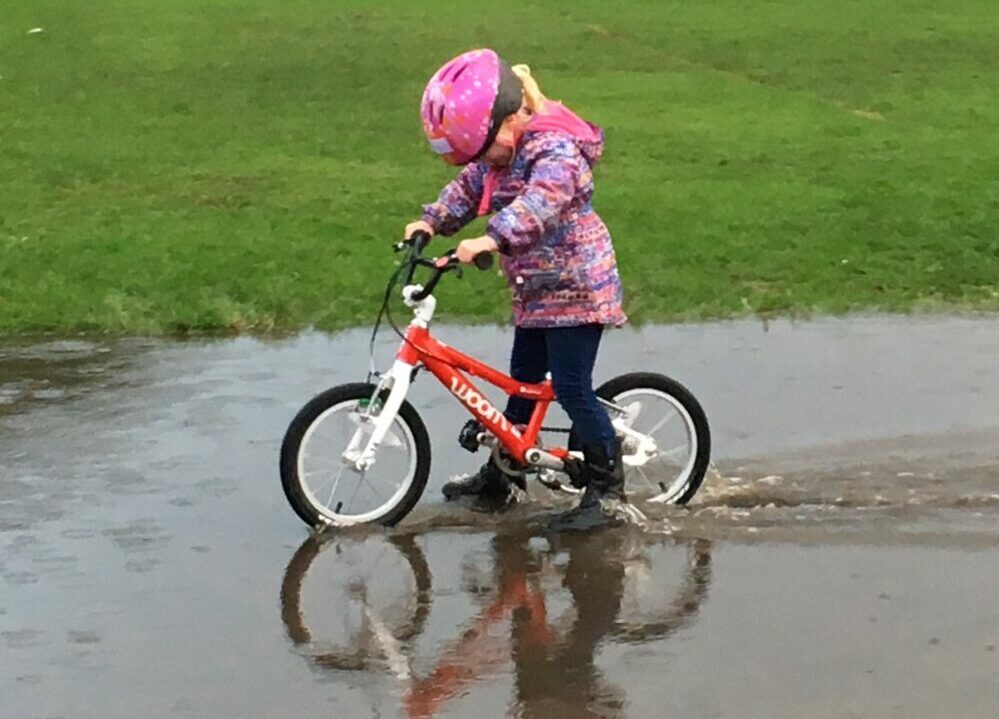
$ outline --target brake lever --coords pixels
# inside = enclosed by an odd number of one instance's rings
[[[463,268],[461,263],[457,260],[456,253],[456,249],[451,249],[444,253],[435,263],[439,267],[444,271],[453,271],[460,280],[463,275]]]

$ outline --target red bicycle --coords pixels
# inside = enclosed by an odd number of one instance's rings
[[[390,371],[368,378],[378,380],[337,386],[318,394],[297,413],[284,436],[280,461],[282,485],[290,505],[308,525],[317,529],[372,523],[392,526],[408,515],[423,492],[430,472],[431,447],[425,423],[405,397],[420,368],[428,370],[470,411],[482,427],[470,441],[492,450],[500,467],[510,474],[535,474],[547,488],[561,492],[578,492],[563,470],[578,446],[570,427],[568,447],[545,447],[538,441],[549,406],[556,399],[550,380],[537,384],[523,383],[433,338],[429,328],[437,305],[433,291],[444,274],[462,271],[452,250],[435,259],[422,256],[430,236],[418,232],[412,239],[394,245],[408,254],[390,281],[375,332],[399,278],[404,276],[403,301],[414,313]],[[596,390],[622,443],[627,493],[650,502],[684,504],[697,492],[710,460],[710,434],[706,416],[694,396],[678,382],[658,373],[636,372],[615,377]],[[467,375],[477,376],[508,394],[536,401],[528,426],[513,426]],[[425,285],[413,284],[414,273],[422,266],[433,270]],[[475,264],[483,270],[492,264],[491,254],[477,256]]]

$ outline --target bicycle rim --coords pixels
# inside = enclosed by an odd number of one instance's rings
[[[698,450],[698,437],[694,420],[681,402],[668,393],[651,388],[636,388],[622,392],[614,397],[613,403],[624,410],[623,416],[614,418],[614,423],[623,425],[641,437],[625,434],[622,438],[627,492],[650,495],[647,501],[669,503],[682,496],[688,486],[695,467]]]
[[[303,436],[297,459],[298,480],[307,501],[325,518],[337,525],[359,524],[376,521],[401,503],[416,477],[417,461],[416,441],[412,429],[397,415],[376,452],[375,464],[363,472],[358,470],[342,456],[351,445],[363,447],[372,431],[374,414],[369,414],[369,400],[351,399],[335,404],[318,416]]]

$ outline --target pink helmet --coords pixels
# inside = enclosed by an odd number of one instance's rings
[[[506,63],[492,50],[480,49],[464,53],[448,62],[433,75],[424,92],[421,110],[423,129],[433,149],[450,164],[461,165],[474,161],[491,145],[504,119],[521,108],[522,100],[522,84]]]

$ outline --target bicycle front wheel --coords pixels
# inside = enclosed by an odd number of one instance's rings
[[[426,427],[409,402],[404,402],[377,450],[374,464],[365,470],[358,470],[354,462],[346,458],[349,451],[365,447],[388,393],[371,384],[357,383],[336,387],[319,394],[303,407],[290,424],[281,447],[280,470],[284,492],[293,509],[310,527],[319,528],[369,524],[394,525],[409,513],[423,492],[429,475],[431,449]]]

